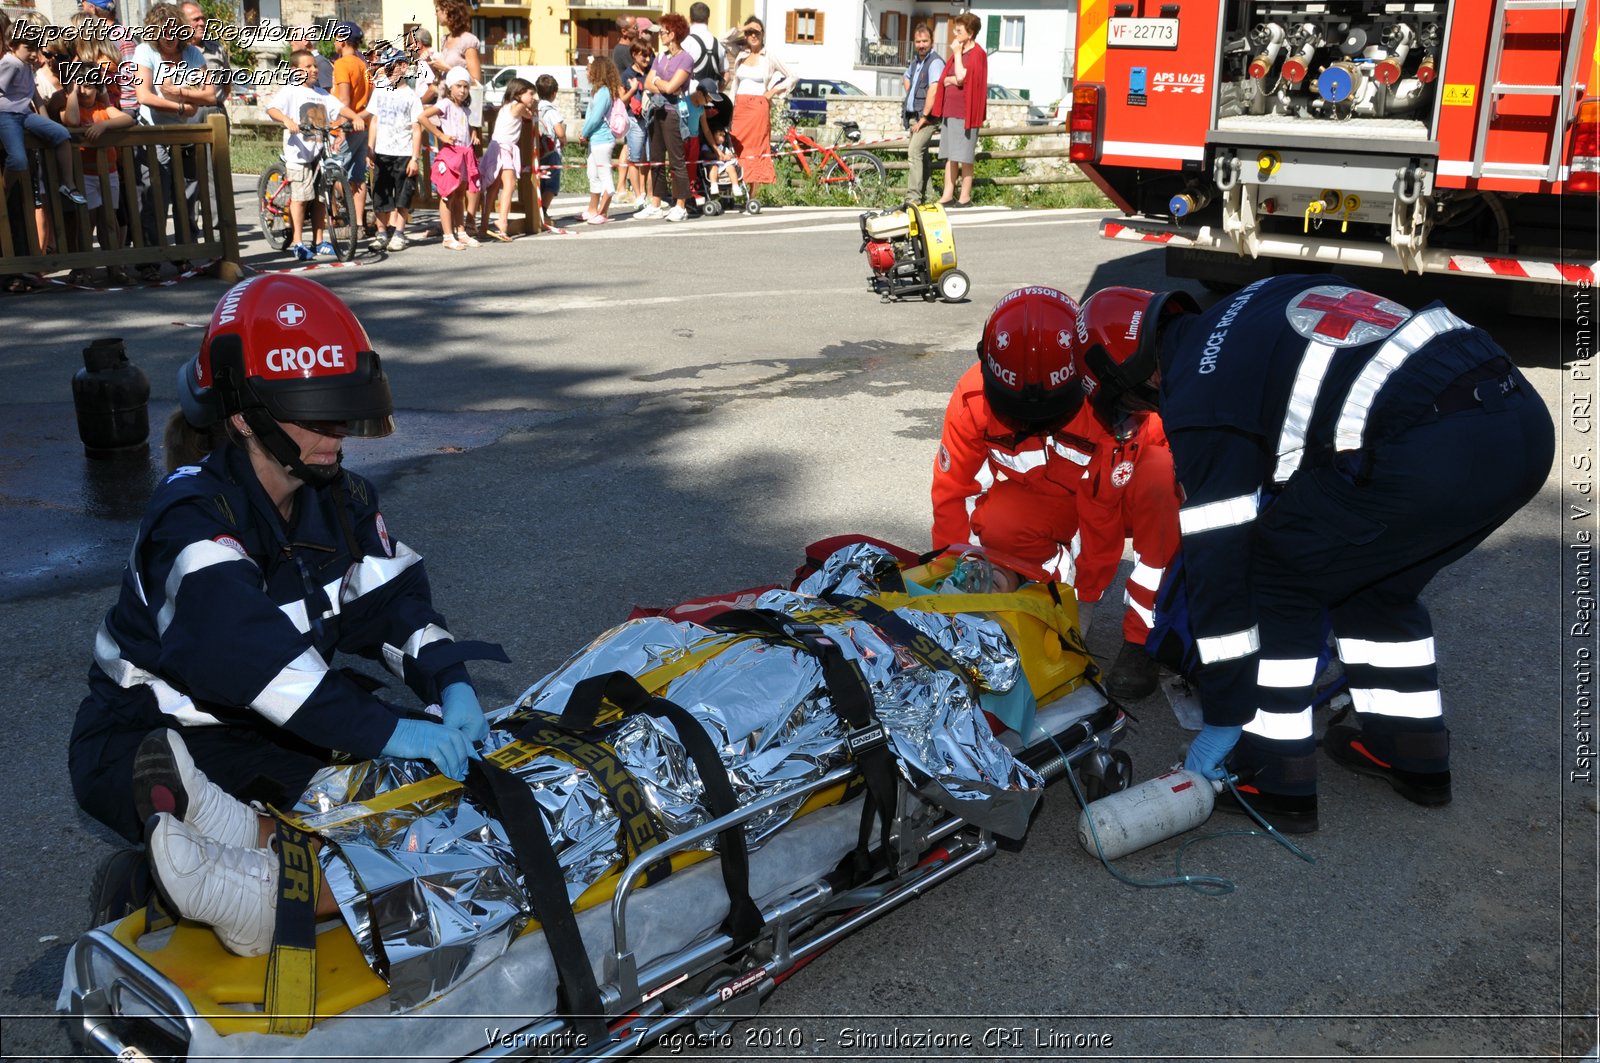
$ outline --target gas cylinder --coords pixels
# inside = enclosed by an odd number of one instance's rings
[[[1078,831],[1080,843],[1089,854],[1096,855],[1095,839],[1090,830],[1091,817],[1105,859],[1115,859],[1168,839],[1200,825],[1211,815],[1220,785],[1195,772],[1178,769],[1091,803],[1079,814]]]
[[[98,458],[110,457],[116,452],[146,445],[149,433],[148,404],[150,385],[144,373],[129,362],[121,338],[103,338],[92,341],[82,352],[84,367],[74,374],[72,386],[79,432],[88,456]]]

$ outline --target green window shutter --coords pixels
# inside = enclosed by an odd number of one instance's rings
[[[1001,36],[1001,20],[999,16],[992,15],[987,18],[985,51],[993,52],[999,49]]]

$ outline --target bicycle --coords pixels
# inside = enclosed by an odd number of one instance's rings
[[[299,122],[303,139],[315,145],[310,167],[314,172],[315,198],[308,206],[307,225],[311,223],[310,208],[319,203],[323,206],[325,239],[335,247],[339,261],[351,261],[356,255],[361,228],[354,214],[353,193],[345,166],[327,151],[332,131],[324,113],[321,122],[311,113],[318,105],[308,104]],[[270,246],[279,251],[288,250],[291,241],[290,194],[286,163],[280,155],[258,178],[257,199],[261,228]]]
[[[796,161],[804,173],[828,187],[841,186],[854,204],[873,206],[886,202],[888,189],[887,170],[882,160],[872,152],[861,148],[838,150],[831,146],[821,144],[799,129],[797,112],[791,109],[788,113],[789,124],[781,136],[773,139],[770,150],[775,159],[787,154]],[[836,122],[848,143],[859,142],[862,135],[856,121],[842,120]],[[759,206],[753,199],[747,209],[752,213],[759,213]]]

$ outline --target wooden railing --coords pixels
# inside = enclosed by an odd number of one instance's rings
[[[54,152],[33,137],[28,138],[43,166],[44,205],[54,237],[54,247],[41,246],[33,203],[33,177],[21,181],[9,175],[4,191],[5,209],[0,215],[0,275],[125,266],[171,261],[216,260],[217,276],[231,284],[242,276],[226,117],[215,114],[202,123],[136,127],[104,134],[92,145],[83,145],[80,134],[74,134],[70,183],[82,190],[85,172],[79,147],[116,148],[120,199],[112,202],[107,151],[96,151],[89,173],[99,179],[103,201],[93,216],[115,234],[119,203],[127,223],[126,242],[108,250],[95,241],[90,209],[70,203],[55,190],[64,182]],[[156,231],[156,242],[146,241],[140,212],[137,151],[151,156],[151,194]],[[189,180],[197,185],[191,209],[179,209],[168,238],[169,201],[154,155],[165,148],[170,158],[172,196],[183,198]]]
[[[1022,186],[1086,183],[1089,179],[1075,166],[1065,166],[1052,173],[1036,173],[997,177],[974,177],[974,186]],[[998,148],[994,150],[978,150],[975,154],[975,162],[991,159],[1054,159],[1066,162],[1071,146],[1064,144],[1058,147],[1014,148]],[[983,126],[979,132],[979,138],[1018,138],[1019,146],[1022,138],[1044,136],[1063,136],[1064,131],[1061,125]],[[892,172],[908,170],[910,164],[903,158],[909,147],[909,138],[900,137],[862,145],[879,156],[900,156],[884,162],[885,169]],[[942,170],[944,163],[938,159],[939,134],[935,132],[931,144],[934,168]],[[838,139],[834,145],[841,149],[850,145]]]

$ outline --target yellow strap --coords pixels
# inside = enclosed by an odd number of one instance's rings
[[[1058,633],[1065,634],[1072,626],[1070,617],[1064,606],[1037,594],[1014,593],[966,594],[940,594],[921,596],[893,593],[874,595],[872,600],[884,608],[892,610],[902,608],[945,614],[992,612],[1017,612],[1033,616]]]
[[[389,812],[401,807],[454,791],[463,784],[440,774],[436,776],[392,790],[365,801],[347,803],[322,812],[298,816],[280,815],[284,820],[302,830],[318,833],[374,815]]]
[[[277,887],[278,921],[267,965],[264,1005],[269,1014],[268,1033],[300,1036],[309,1031],[316,1017],[316,955],[315,908],[320,894],[320,866],[308,835],[293,829],[279,829],[277,839],[280,873]],[[291,941],[280,940],[287,935]]]

